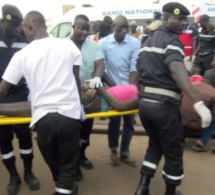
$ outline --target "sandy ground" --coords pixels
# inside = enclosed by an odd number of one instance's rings
[[[87,155],[94,163],[94,170],[83,170],[84,174],[84,180],[78,183],[79,187],[79,195],[133,195],[138,184],[140,175],[139,172],[147,144],[147,136],[134,136],[131,145],[131,157],[137,161],[139,166],[135,168],[129,167],[128,165],[122,164],[118,167],[112,167],[109,163],[109,151],[107,147],[107,135],[93,134],[91,137],[91,146],[87,151]],[[191,150],[191,146],[194,140],[187,140],[184,155],[185,178],[179,190],[183,191],[183,195],[215,195],[215,186],[214,182],[215,178],[215,156],[209,152],[205,153],[196,153]],[[23,181],[22,183],[19,195],[50,195],[53,193],[54,187],[48,167],[43,160],[37,146],[34,138],[34,150],[35,154],[34,165],[34,171],[41,183],[41,190],[31,192]],[[151,187],[151,195],[164,195],[164,183],[161,174],[163,164],[162,160],[155,176],[152,182]],[[7,195],[6,189],[9,179],[9,177],[2,163],[0,166],[0,195]],[[23,174],[23,169],[22,162],[19,157],[17,146],[17,139],[14,140],[14,145],[17,158],[17,166],[20,174]],[[211,146],[215,145],[215,141],[212,141]],[[33,136],[34,137],[36,136],[35,132]]]

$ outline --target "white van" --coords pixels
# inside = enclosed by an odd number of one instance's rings
[[[154,11],[159,11],[161,12],[162,5],[160,4],[147,4],[149,5],[144,4],[144,6],[138,6],[138,5],[130,7],[124,7],[123,4],[119,7],[78,7],[69,11],[63,15],[61,19],[48,30],[48,31],[52,36],[57,37],[63,37],[61,38],[68,36],[73,33],[72,32],[72,21],[74,21],[74,17],[79,14],[83,14],[89,17],[90,21],[102,20],[105,16],[109,16],[113,19],[118,15],[124,15],[129,20],[136,20],[139,29],[141,29],[142,25],[144,22],[144,20],[152,19]],[[196,6],[192,1],[188,1],[186,6],[190,10],[191,14],[189,18],[190,22],[193,23],[195,18],[196,17],[200,14],[206,14],[210,16],[211,23],[215,23],[215,5],[213,4],[211,5],[204,2],[198,3],[200,2],[196,2]],[[198,13],[195,12],[196,9],[199,9]]]
[[[136,21],[139,26],[139,28],[141,28],[144,20],[148,19],[152,19],[154,11],[161,11],[161,6],[155,5],[150,5],[143,8],[138,7],[128,8],[119,7],[121,8],[114,7],[116,8],[111,7],[113,8],[87,7],[77,7],[79,8],[72,9],[63,15],[61,19],[48,30],[49,33],[54,37],[59,37],[61,38],[66,37],[72,34],[72,20],[73,22],[76,15],[83,14],[87,16],[88,16],[90,21],[103,20],[104,16],[109,16],[113,19],[118,15],[122,15],[126,16],[128,20],[136,20]]]
[[[72,23],[77,15],[82,14],[83,14],[89,17],[90,21],[102,20],[103,19],[102,16],[97,15],[98,13],[98,9],[94,7],[78,7],[74,9],[72,9],[70,10],[63,15],[62,18],[51,27],[48,30],[49,34],[53,36],[53,37],[64,38],[71,35],[73,32]],[[96,13],[94,14],[92,16],[92,13]],[[94,11],[97,10],[97,12]]]

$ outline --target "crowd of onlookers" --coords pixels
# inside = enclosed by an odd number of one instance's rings
[[[179,39],[180,39],[184,47],[184,51],[185,55],[184,59],[184,63],[190,77],[190,82],[198,82],[203,80],[203,76],[208,69],[214,68],[214,38],[215,40],[214,26],[210,22],[210,18],[206,15],[202,15],[198,23],[191,23],[187,22],[185,26],[184,31],[179,35]],[[204,132],[210,131],[209,137],[205,141],[203,137],[202,139],[196,141],[196,145],[193,146],[193,149],[197,151],[207,151],[208,147],[206,146],[207,142],[211,139],[215,131],[211,126],[210,129],[202,131],[200,127],[195,123],[198,123],[197,117],[192,116],[192,107],[189,112],[189,105],[183,101],[187,101],[186,98],[182,98],[182,119],[184,123],[185,131],[185,136],[204,136]],[[146,20],[143,25],[143,33],[138,28],[137,22],[133,20],[128,23],[128,34],[140,40],[142,47],[147,38],[156,30],[162,25],[162,14],[159,12],[155,12],[153,16],[154,20]],[[90,34],[89,38],[93,40],[98,41],[112,33],[112,29],[113,22],[110,17],[106,16],[103,21],[96,21],[90,23]],[[212,114],[214,112],[213,107],[214,102],[213,87],[209,90],[205,90],[201,89],[200,92],[203,96],[207,96],[209,103],[210,101]],[[194,85],[198,88],[198,84]]]
[[[202,15],[200,19],[197,23],[189,23],[189,20],[184,28],[184,31],[179,35],[179,39],[180,39],[184,47],[184,51],[185,55],[184,59],[184,63],[189,75],[191,76],[190,80],[193,82],[202,81],[202,77],[207,70],[214,67],[214,38],[214,25],[210,23],[210,18],[206,15]],[[159,12],[154,12],[153,20],[146,20],[143,25],[143,32],[138,29],[137,22],[133,20],[128,23],[128,34],[140,40],[142,47],[147,38],[156,30],[162,25],[162,14]],[[103,21],[99,21],[91,22],[90,25],[91,29],[89,33],[91,34],[89,37],[90,39],[98,41],[112,33],[112,28],[113,22],[110,17],[106,16]],[[182,101],[182,108],[183,114],[181,118],[188,121],[184,122],[185,126],[185,135],[192,136],[199,136],[204,132],[192,131],[192,129],[202,129],[194,125],[192,126],[189,121],[194,120],[191,116],[187,118],[187,115],[183,108],[184,105]],[[206,151],[209,149],[205,146],[208,141],[203,142],[197,139],[196,145],[193,146],[193,149],[199,151]],[[215,131],[211,130],[211,138]],[[213,97],[214,96],[210,97],[210,101],[213,101]],[[209,90],[206,90],[208,94]],[[213,90],[211,93],[213,94]]]

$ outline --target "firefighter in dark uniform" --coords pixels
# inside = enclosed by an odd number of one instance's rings
[[[183,165],[182,158],[183,152],[181,144],[182,131],[182,127],[180,119],[179,102],[181,90],[191,98],[194,103],[194,108],[200,116],[202,120],[202,126],[208,126],[211,121],[211,114],[199,97],[197,93],[191,85],[188,79],[188,75],[185,67],[183,63],[183,44],[179,41],[178,36],[183,30],[186,24],[186,19],[189,14],[188,9],[179,3],[169,3],[163,6],[163,25],[157,30],[147,39],[142,48],[137,63],[137,69],[140,75],[139,80],[139,113],[141,121],[149,137],[149,144],[145,156],[141,170],[141,177],[139,185],[136,191],[135,195],[149,195],[149,186],[151,178],[153,177],[162,155],[164,155],[165,163],[162,174],[166,185],[165,195],[178,195],[182,193],[176,191],[176,187],[180,184],[183,177]]]
[[[0,146],[3,162],[7,169],[10,174],[10,182],[8,186],[8,195],[17,195],[20,187],[21,180],[16,168],[15,162],[15,158],[12,143],[13,137],[13,133],[16,133],[16,137],[18,138],[19,142],[20,155],[23,161],[24,167],[24,179],[29,186],[31,190],[36,190],[40,188],[39,182],[32,172],[33,149],[32,148],[32,138],[30,130],[27,125],[8,125],[4,126],[0,126]],[[1,78],[9,62],[14,54],[28,44],[24,36],[19,33],[21,28],[20,25],[23,19],[22,15],[19,9],[12,5],[7,4],[2,7],[2,18],[0,22],[0,78]],[[19,84],[15,86],[10,89],[7,96],[4,100],[4,103],[8,102],[27,101],[29,91],[26,84],[24,78]]]
[[[214,27],[210,24],[209,17],[208,15],[202,15],[199,21],[200,25],[201,25],[202,29],[199,35],[198,42],[199,45],[198,45],[196,53],[196,57],[194,60],[194,69],[198,69],[196,70],[201,74],[199,75],[204,75],[204,72],[207,70],[213,68],[211,67],[215,67],[215,32]]]

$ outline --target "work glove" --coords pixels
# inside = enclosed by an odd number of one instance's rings
[[[190,56],[186,56],[185,58],[184,56],[184,61],[188,62],[191,61],[191,57]]]
[[[194,54],[191,58],[191,61],[193,64],[196,58],[196,56]]]
[[[194,104],[194,106],[195,111],[196,111],[201,118],[201,127],[204,128],[208,127],[211,123],[212,119],[212,116],[210,110],[204,105],[203,101],[200,101]]]
[[[102,84],[101,79],[100,77],[94,77],[93,79],[87,80],[85,81],[90,82],[90,88],[97,88],[104,85]]]

